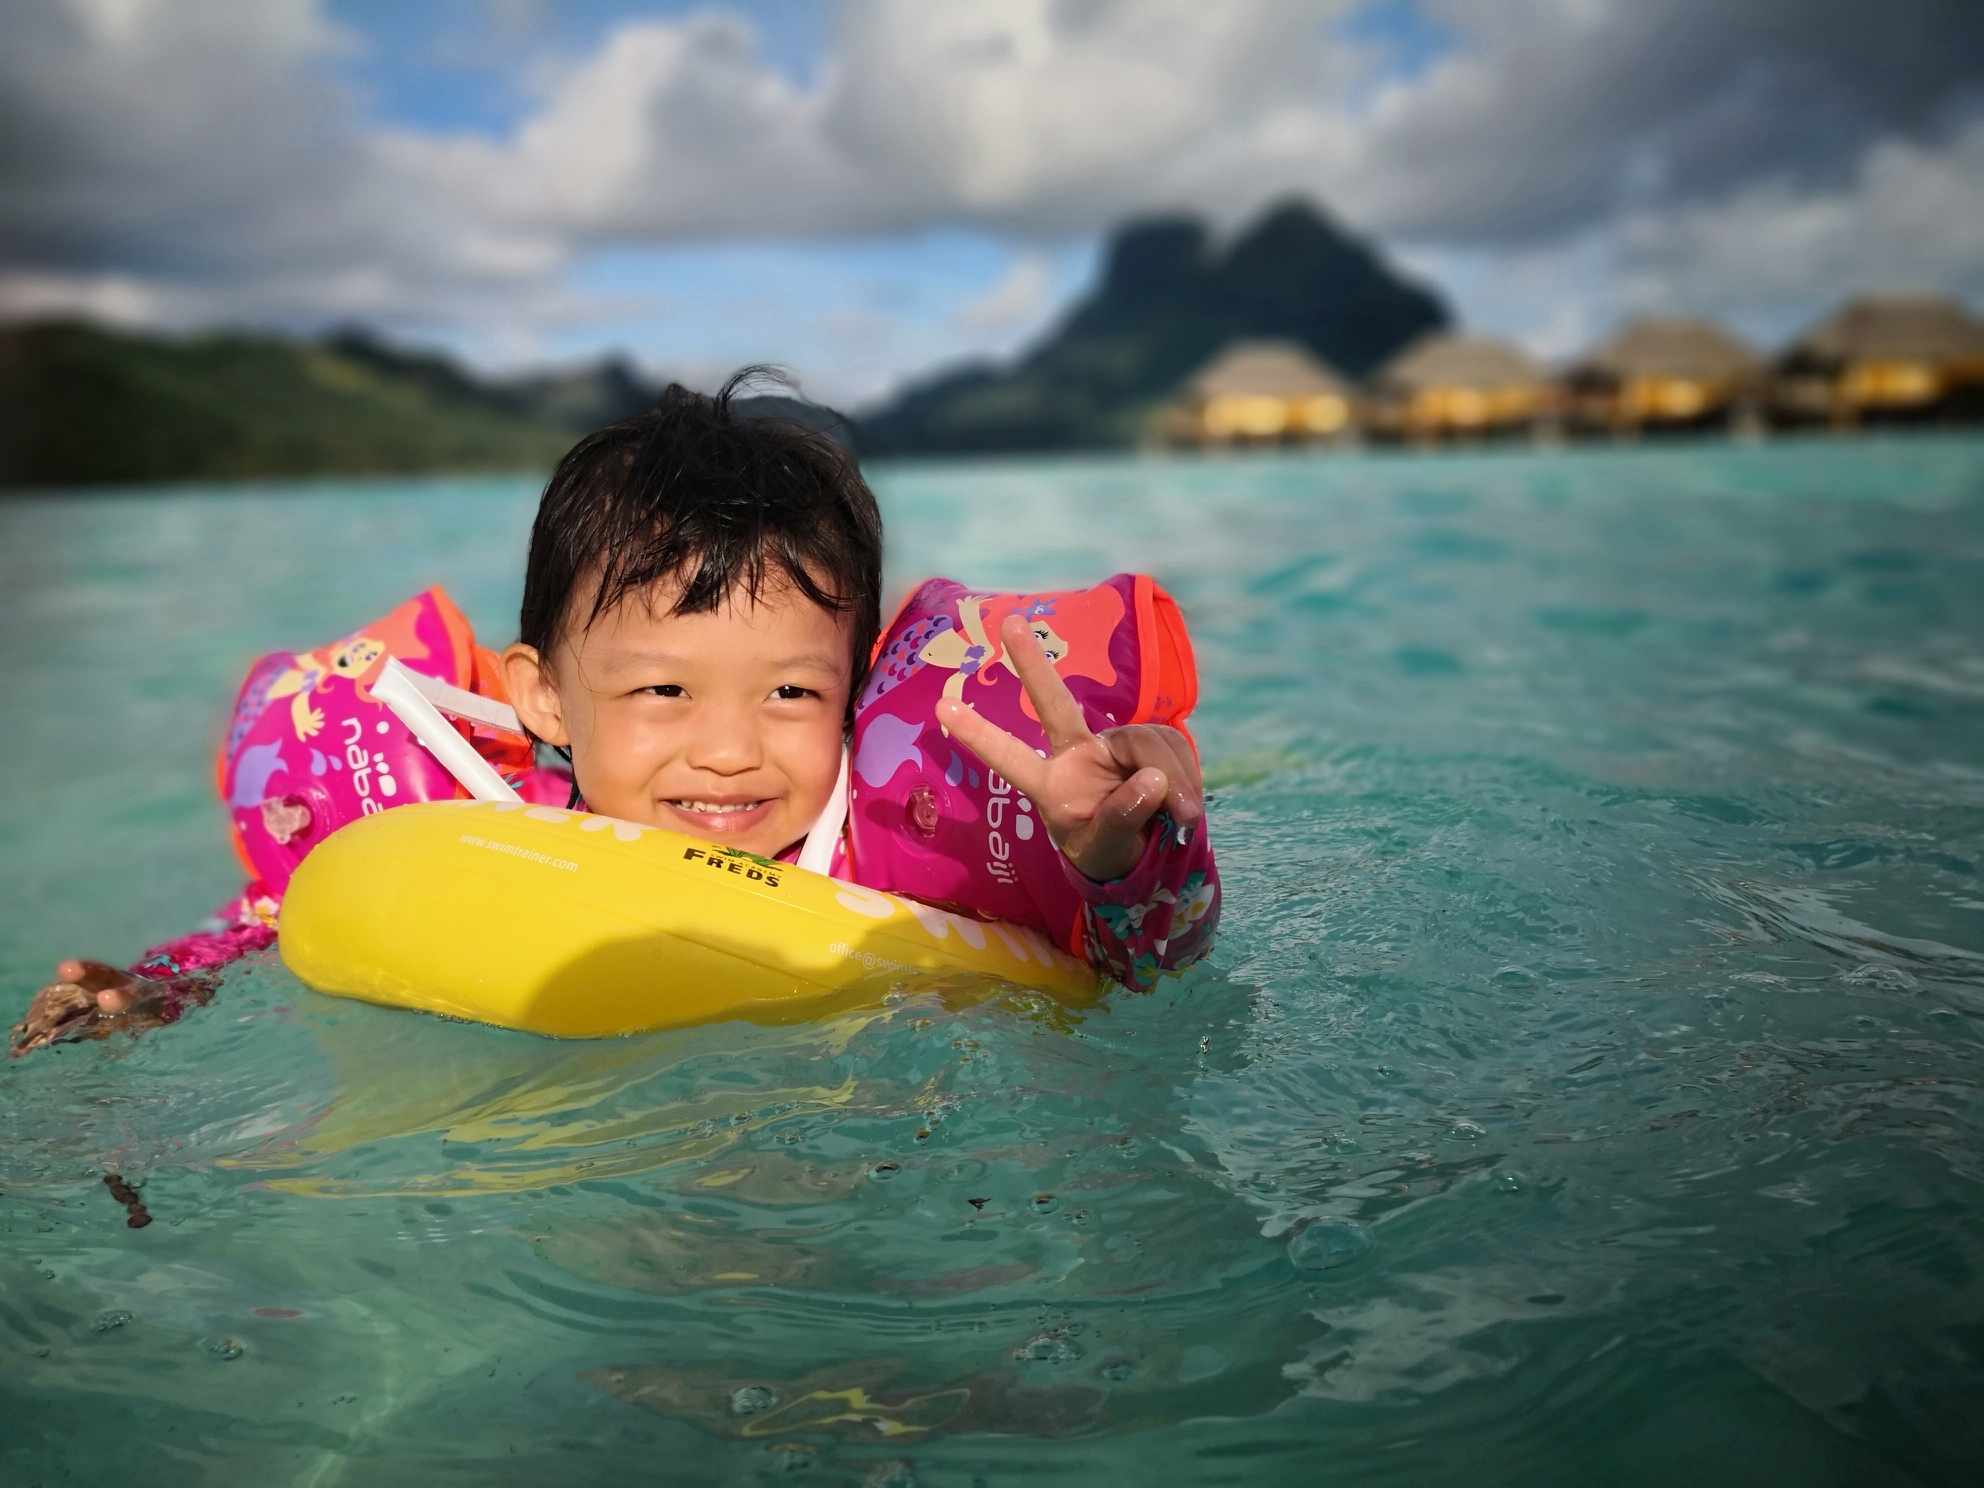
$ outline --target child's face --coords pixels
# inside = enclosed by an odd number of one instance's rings
[[[511,694],[523,722],[547,743],[568,746],[588,807],[599,813],[681,832],[769,857],[804,837],[823,810],[838,776],[851,672],[851,630],[848,617],[826,610],[783,583],[754,602],[740,592],[713,614],[669,614],[673,592],[630,597],[582,633],[574,627],[541,666],[533,648],[515,644],[503,656]]]

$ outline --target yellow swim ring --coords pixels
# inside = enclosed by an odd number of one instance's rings
[[[792,1022],[920,973],[980,973],[1076,1001],[1096,994],[1096,974],[1031,930],[971,918],[662,830],[597,815],[514,802],[450,801],[408,805],[359,819],[330,835],[298,866],[281,907],[280,953],[292,973],[320,992],[549,1035],[595,1038],[731,1018]]]

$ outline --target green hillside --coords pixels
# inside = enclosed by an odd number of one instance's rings
[[[0,486],[47,486],[105,482],[549,468],[576,437],[574,424],[543,409],[535,399],[477,383],[446,359],[399,353],[357,334],[310,345],[262,335],[223,333],[180,339],[141,336],[64,322],[0,329]]]

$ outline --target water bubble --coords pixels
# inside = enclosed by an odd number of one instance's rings
[[[1031,1202],[1031,1208],[1036,1214],[1046,1215],[1055,1212],[1058,1207],[1058,1202],[1052,1194],[1047,1193],[1035,1194]]]
[[[730,1396],[730,1409],[734,1416],[746,1416],[760,1413],[773,1407],[779,1402],[776,1392],[764,1386],[751,1385],[738,1388]]]
[[[954,1183],[968,1181],[981,1175],[987,1170],[984,1162],[974,1159],[961,1159],[950,1164],[942,1169],[939,1176],[945,1181]]]
[[[1520,1173],[1510,1172],[1503,1172],[1496,1175],[1494,1185],[1499,1192],[1514,1194],[1523,1192],[1526,1186],[1525,1181]]]
[[[869,1175],[873,1181],[882,1182],[888,1181],[896,1177],[900,1171],[900,1165],[892,1160],[879,1163],[872,1168]]]
[[[1454,1122],[1450,1127],[1449,1136],[1461,1140],[1477,1140],[1487,1135],[1485,1127],[1470,1120],[1462,1119]]]
[[[1373,1249],[1374,1241],[1369,1231],[1353,1221],[1337,1218],[1325,1218],[1312,1221],[1297,1231],[1288,1243],[1289,1258],[1299,1268],[1312,1271],[1332,1270],[1358,1261]]]
[[[229,1335],[214,1335],[202,1340],[201,1345],[211,1356],[222,1361],[229,1361],[240,1358],[245,1351],[245,1345],[238,1339]]]
[[[110,1310],[100,1313],[91,1324],[93,1331],[101,1333],[121,1328],[132,1321],[132,1314],[127,1311],[117,1310]]]
[[[1105,1364],[1096,1372],[1101,1378],[1118,1383],[1126,1382],[1137,1377],[1141,1371],[1133,1361],[1126,1359],[1118,1359]]]
[[[1014,1358],[1023,1362],[1058,1364],[1070,1363],[1082,1357],[1082,1350],[1060,1330],[1050,1330],[1034,1337],[1015,1350]]]

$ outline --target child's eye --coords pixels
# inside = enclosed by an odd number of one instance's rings
[[[679,698],[686,695],[684,690],[679,684],[659,684],[642,690],[656,696],[667,698]]]
[[[817,695],[810,689],[794,685],[786,685],[775,689],[773,696],[778,700],[787,701],[800,700]]]

